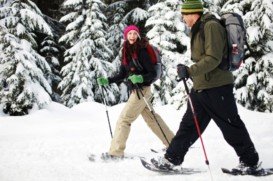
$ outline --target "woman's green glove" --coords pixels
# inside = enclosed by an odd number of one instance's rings
[[[134,74],[128,77],[128,78],[133,84],[142,83],[143,83],[143,76],[141,75],[136,75]]]
[[[109,82],[107,78],[103,77],[99,77],[98,79],[97,77],[97,83],[101,86],[105,86],[109,84]]]

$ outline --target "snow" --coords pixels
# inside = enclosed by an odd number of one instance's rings
[[[99,155],[108,150],[111,139],[107,121],[105,105],[92,102],[82,103],[72,108],[68,108],[60,104],[53,102],[43,110],[32,110],[29,115],[19,117],[7,116],[0,111],[0,181],[68,181],[115,180],[119,181],[126,180],[136,181],[143,180],[176,180],[180,179],[186,181],[211,180],[209,171],[205,161],[199,139],[193,146],[185,157],[184,167],[192,167],[208,171],[207,172],[193,175],[163,175],[146,170],[137,159],[108,163],[100,161],[92,162],[88,161],[88,155],[93,154]],[[257,177],[247,176],[241,176],[235,177],[226,175],[221,172],[220,167],[225,167],[230,168],[238,164],[238,159],[232,148],[225,142],[221,133],[212,121],[203,135],[204,142],[210,163],[210,168],[214,181],[225,181],[229,180],[244,181],[246,180],[251,181],[257,180]],[[240,115],[244,121],[260,155],[260,159],[263,163],[263,167],[273,167],[272,159],[273,139],[273,126],[272,122],[273,118],[273,113],[262,113],[250,111],[240,106],[238,107]],[[160,149],[164,147],[147,127],[140,116],[132,126],[131,132],[127,144],[126,154],[142,156],[153,156],[149,148]],[[180,110],[176,110],[171,106],[163,106],[154,108],[163,118],[174,132],[177,130],[182,116],[185,111],[185,106]],[[108,108],[113,132],[115,123],[125,103]],[[273,179],[273,176],[259,178],[259,181],[268,181]]]

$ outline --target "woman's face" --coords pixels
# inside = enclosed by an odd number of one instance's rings
[[[127,37],[127,41],[128,39],[129,44],[134,44],[137,40],[138,36],[139,36],[137,31],[133,30],[132,30],[128,32]]]

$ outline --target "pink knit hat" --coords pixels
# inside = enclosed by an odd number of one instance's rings
[[[129,31],[133,30],[137,31],[139,39],[140,37],[140,32],[138,27],[134,25],[131,25],[127,26],[124,30],[124,34],[123,32],[124,39],[127,39],[127,35]]]

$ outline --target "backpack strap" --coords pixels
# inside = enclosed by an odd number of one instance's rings
[[[139,61],[133,58],[132,59],[134,66],[139,70],[137,71],[142,71],[143,70],[143,66],[141,65]]]
[[[153,48],[152,45],[148,44],[146,48],[145,48],[150,58],[152,63],[155,64],[157,63],[157,57]],[[138,60],[137,60],[132,57],[132,60],[136,68],[140,71],[144,70],[143,69],[143,67]]]

